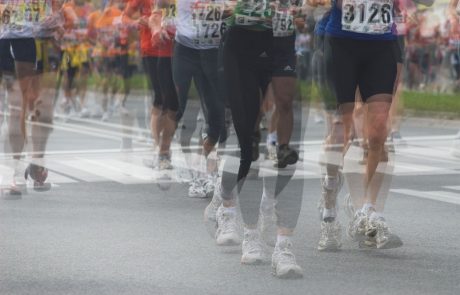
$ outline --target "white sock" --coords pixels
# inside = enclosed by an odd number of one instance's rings
[[[224,208],[223,211],[230,214],[236,214],[237,210],[236,212],[236,207],[234,206],[232,207],[222,207]]]
[[[368,214],[371,209],[373,209],[373,211],[375,211],[374,206],[372,203],[365,203],[362,208],[361,211],[362,213],[367,214]]]
[[[384,216],[382,212],[374,212],[376,211],[372,212],[369,218],[371,221],[379,219],[384,219]]]
[[[282,235],[278,234],[277,237],[277,241],[276,243],[277,245],[286,241],[290,241],[291,240],[291,236],[286,235]]]
[[[330,219],[335,219],[337,216],[336,208],[332,208],[330,209],[324,208],[323,211],[323,220]]]
[[[276,143],[277,141],[277,132],[275,131],[273,132],[268,134],[267,137],[267,143],[269,144]]]

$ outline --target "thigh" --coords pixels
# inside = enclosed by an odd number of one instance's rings
[[[358,75],[359,79],[358,83],[363,100],[364,101],[373,96],[381,94],[386,94],[392,96],[397,74],[397,58],[394,50],[396,41],[373,41],[371,45],[367,46],[366,56],[362,54],[364,58]]]

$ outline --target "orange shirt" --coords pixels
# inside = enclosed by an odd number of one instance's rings
[[[173,40],[163,42],[158,39],[152,39],[152,33],[150,29],[146,26],[139,26],[141,46],[141,52],[142,56],[172,57],[173,48]],[[140,11],[140,15],[144,17],[150,17],[152,14],[152,0],[130,0],[128,5],[136,10]],[[159,12],[159,13],[161,17],[161,12]]]
[[[98,36],[97,40],[101,43],[103,49],[102,56],[106,56],[111,57],[117,55],[122,54],[116,43],[118,31],[114,26],[114,22],[115,18],[121,16],[122,12],[118,7],[114,6],[110,6],[103,11],[97,21],[95,26],[98,32]]]

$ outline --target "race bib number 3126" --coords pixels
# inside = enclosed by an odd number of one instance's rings
[[[390,32],[393,24],[393,0],[344,0],[342,6],[342,29],[347,31],[370,34],[384,34]]]

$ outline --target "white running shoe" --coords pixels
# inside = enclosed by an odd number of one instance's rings
[[[203,180],[201,179],[196,178],[189,182],[188,197],[193,198],[206,198],[206,193],[205,188],[203,184]]]
[[[215,237],[217,245],[221,246],[225,246],[240,245],[240,237],[238,233],[239,227],[237,221],[237,216],[236,212],[232,212],[228,210],[221,205],[218,209],[216,214],[217,222],[217,228]]]
[[[204,179],[204,185],[203,183],[205,196],[206,198],[211,197],[214,195],[214,191],[216,187],[216,184],[217,178],[213,177],[207,177],[209,178]]]
[[[301,267],[297,263],[294,255],[291,249],[292,248],[292,244],[290,240],[286,239],[275,246],[274,252],[272,256],[272,274],[277,277],[282,279],[295,278],[299,278],[303,277],[303,271]]]
[[[357,211],[354,216],[352,220],[351,220],[347,229],[347,233],[350,238],[354,241],[358,242],[364,239],[365,237],[368,221],[368,216],[364,213],[360,211]]]
[[[378,217],[380,218],[371,219],[368,224],[367,232],[375,233],[374,236],[368,236],[371,237],[375,237],[375,241],[377,249],[388,249],[400,247],[403,245],[401,239],[397,236],[391,233],[390,229],[387,224],[383,217]]]
[[[109,112],[104,112],[101,119],[102,122],[106,122],[108,121],[110,117]]]
[[[171,156],[169,155],[159,155],[158,158],[158,169],[161,170],[169,170],[173,169],[173,167],[171,163]]]
[[[266,256],[264,246],[260,237],[259,230],[249,230],[245,228],[244,231],[244,238],[242,244],[242,251],[241,264],[260,264],[266,261]]]
[[[335,251],[340,249],[342,245],[341,240],[342,230],[341,226],[339,222],[335,220],[336,221],[330,222],[321,222],[321,231],[320,238],[318,244],[318,251]]]
[[[5,200],[18,200],[22,198],[22,195],[27,194],[27,183],[24,177],[25,173],[25,169],[24,164],[20,161],[15,163],[13,176],[11,182],[3,191],[2,198]]]
[[[82,118],[90,118],[91,114],[92,113],[88,110],[90,109],[84,108],[83,108],[79,114],[79,117]]]

